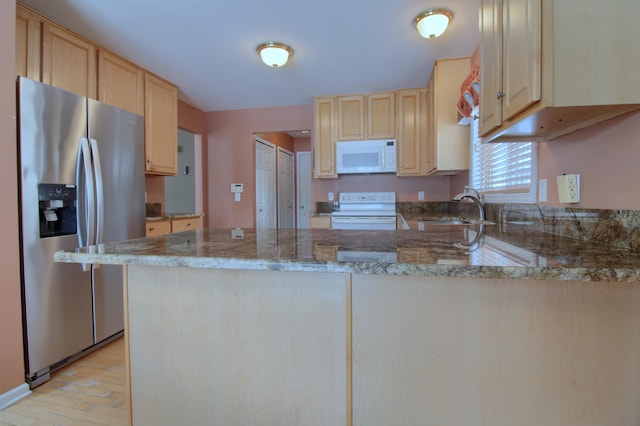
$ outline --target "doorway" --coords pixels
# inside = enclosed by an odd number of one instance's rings
[[[278,164],[277,162],[278,174],[277,182],[278,188],[277,196],[278,202],[278,229],[290,228],[295,228],[294,199],[294,158],[293,153],[278,146]]]
[[[311,178],[312,174],[311,169],[311,152],[296,152],[296,206],[297,228],[302,229],[309,229],[309,214],[313,213],[311,191]]]
[[[277,228],[276,219],[276,150],[275,145],[261,138],[256,138],[256,229]]]
[[[197,175],[199,171],[196,152],[197,147],[196,140],[194,133],[178,128],[178,171],[176,175],[165,178],[165,214],[199,213],[196,200]]]

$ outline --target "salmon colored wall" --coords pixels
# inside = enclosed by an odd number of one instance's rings
[[[178,127],[197,134],[206,135],[206,114],[202,111],[182,101],[178,101]]]
[[[294,152],[308,152],[312,151],[311,141],[311,137],[305,137],[303,138],[294,138]]]
[[[286,133],[277,132],[279,133],[260,133],[255,135],[270,142],[277,146],[287,150],[294,153],[294,139]]]
[[[255,167],[254,134],[313,128],[313,105],[281,107],[211,112],[207,113],[209,161],[209,217],[208,226],[213,227],[255,227]],[[399,201],[417,201],[417,191],[425,191],[425,200],[445,200],[449,198],[449,177],[419,178],[399,178],[394,175],[375,175],[344,176],[337,179],[313,179],[312,184],[312,201],[327,201],[327,192],[358,191],[395,191]],[[240,202],[234,202],[228,186],[232,183],[244,183],[244,191]]]
[[[640,111],[629,113],[589,127],[546,143],[538,143],[538,179],[548,178],[548,204],[589,208],[619,209],[640,210]],[[581,195],[581,202],[577,204],[560,204],[558,201],[556,177],[564,173],[580,173]]]
[[[149,203],[162,203],[162,213],[164,214],[165,195],[165,191],[164,176],[145,175],[145,180],[146,202]]]
[[[255,227],[255,134],[304,129],[311,129],[313,125],[313,104],[304,106],[264,108],[207,112],[208,138],[208,186],[209,204],[208,227]],[[239,202],[235,202],[230,189],[230,183],[244,183],[244,191]]]
[[[4,202],[4,208],[0,210],[0,269],[2,273],[0,277],[0,396],[5,393],[25,383],[24,373],[19,262],[17,168],[16,131],[15,40],[15,2],[3,0],[0,4],[0,60],[0,144],[4,153],[0,156],[0,189]]]
[[[398,177],[393,174],[366,174],[364,175],[346,175],[340,176],[336,179],[313,179],[312,184],[312,202],[323,201],[328,201],[328,192],[334,192],[334,196],[337,200],[338,192],[381,191],[396,192],[396,201],[418,201],[418,191],[424,191],[425,201],[446,201],[449,197],[449,176],[435,177]]]

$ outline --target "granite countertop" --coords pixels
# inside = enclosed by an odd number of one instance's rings
[[[410,223],[412,229],[392,231],[356,231],[316,229],[310,230],[268,230],[257,232],[251,229],[203,229],[155,237],[142,238],[69,252],[58,251],[54,257],[56,261],[78,263],[83,262],[181,267],[334,272],[474,278],[531,279],[587,281],[615,281],[640,282],[640,254],[631,251],[535,231],[524,225],[463,226],[449,225],[426,226],[422,231],[415,229],[415,223]]]

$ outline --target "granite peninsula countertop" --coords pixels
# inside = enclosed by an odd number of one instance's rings
[[[471,226],[439,225],[426,227],[422,232],[415,229],[391,231],[357,231],[314,229],[300,230],[293,229],[256,231],[252,229],[202,229],[161,236],[136,239],[118,243],[107,244],[69,252],[55,252],[54,261],[75,263],[86,262],[107,264],[164,266],[177,267],[298,271],[478,278],[640,282],[640,255],[631,251],[530,230],[527,226],[517,225]]]

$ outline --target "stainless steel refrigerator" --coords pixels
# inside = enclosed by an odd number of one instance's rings
[[[18,78],[18,117],[21,255],[26,380],[32,388],[48,380],[51,372],[119,335],[123,329],[122,267],[118,266],[65,264],[53,262],[53,252],[81,247],[99,248],[99,244],[141,237],[145,235],[144,166],[144,119],[138,115],[47,85],[24,78]]]

